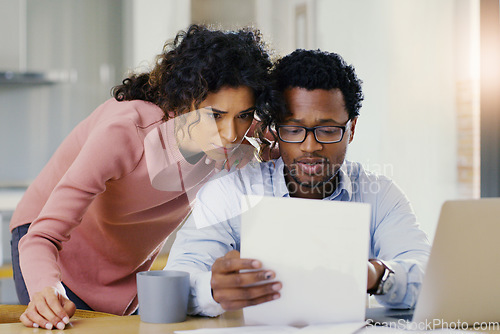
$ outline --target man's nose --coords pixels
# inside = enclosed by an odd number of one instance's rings
[[[306,137],[304,141],[300,144],[300,149],[305,152],[313,152],[321,150],[323,148],[322,144],[317,141],[312,131],[309,131],[306,135]]]

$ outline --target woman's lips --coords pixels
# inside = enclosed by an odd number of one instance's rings
[[[236,147],[236,146],[227,147],[223,147],[212,143],[213,148],[214,148],[213,150],[218,153],[222,155],[224,155],[229,156]]]

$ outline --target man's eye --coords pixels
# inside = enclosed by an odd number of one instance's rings
[[[330,135],[338,133],[341,130],[337,128],[322,128],[318,130],[320,131],[319,132],[326,135]]]
[[[297,134],[301,132],[303,130],[300,128],[282,128],[285,133],[292,134]]]

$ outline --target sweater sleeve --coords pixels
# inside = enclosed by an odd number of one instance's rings
[[[85,213],[95,197],[106,190],[106,182],[119,179],[135,169],[143,154],[143,145],[138,135],[135,123],[131,120],[124,119],[96,125],[93,129],[87,131],[88,135],[85,139],[81,139],[85,130],[81,128],[68,136],[49,163],[54,168],[70,156],[75,156],[65,173],[52,191],[39,215],[32,223],[27,234],[19,242],[20,264],[23,275],[30,297],[48,286],[54,287],[61,291],[61,271],[57,264],[58,253],[63,247],[63,243],[69,240],[72,230],[80,224]],[[89,126],[80,123],[79,127]],[[78,150],[76,156],[73,150]]]

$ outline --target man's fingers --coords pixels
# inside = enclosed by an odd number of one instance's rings
[[[255,305],[272,300],[276,299],[280,297],[279,291],[280,291],[283,285],[279,282],[272,283],[256,286],[246,288],[232,289],[222,289],[214,290],[213,293],[214,300],[218,302],[225,310],[233,310],[242,308],[248,306]]]
[[[225,274],[247,269],[258,269],[261,267],[261,263],[258,261],[250,259],[240,259],[231,258],[227,259],[223,259],[216,261],[212,267],[212,272],[215,273]]]
[[[232,250],[225,254],[225,256],[221,258],[232,258],[239,259],[240,257],[240,252],[236,250]]]
[[[212,289],[225,288],[230,288],[245,287],[259,283],[271,280],[275,278],[275,272],[268,270],[260,270],[258,271],[253,271],[230,275],[222,275],[215,273],[212,274],[212,278],[211,283]]]
[[[221,274],[225,274],[247,269],[260,269],[262,265],[260,261],[255,260],[251,259],[240,259],[240,253],[236,251],[231,251],[221,258],[217,259],[214,263],[212,267],[212,273]]]
[[[280,291],[283,285],[279,282],[271,282],[273,283],[264,284],[245,288],[223,289],[213,289],[213,296],[214,300],[220,303],[225,303],[235,301],[249,301],[257,299],[269,295],[273,295]]]
[[[244,300],[232,301],[224,302],[220,303],[221,307],[225,310],[227,311],[238,310],[248,306],[251,306],[260,304],[281,298],[279,293],[275,293],[275,294],[263,296],[255,299],[249,300]]]
[[[247,306],[254,305],[269,301],[280,297],[279,292],[283,285],[279,282],[275,282],[269,281],[275,278],[275,274],[272,270],[262,269],[262,262],[252,259],[241,259],[239,251],[232,251],[227,253],[224,257],[217,259],[212,266],[212,277],[211,279],[212,295],[215,301],[219,303],[225,310],[233,310],[240,309]],[[241,272],[243,270],[247,271]]]

